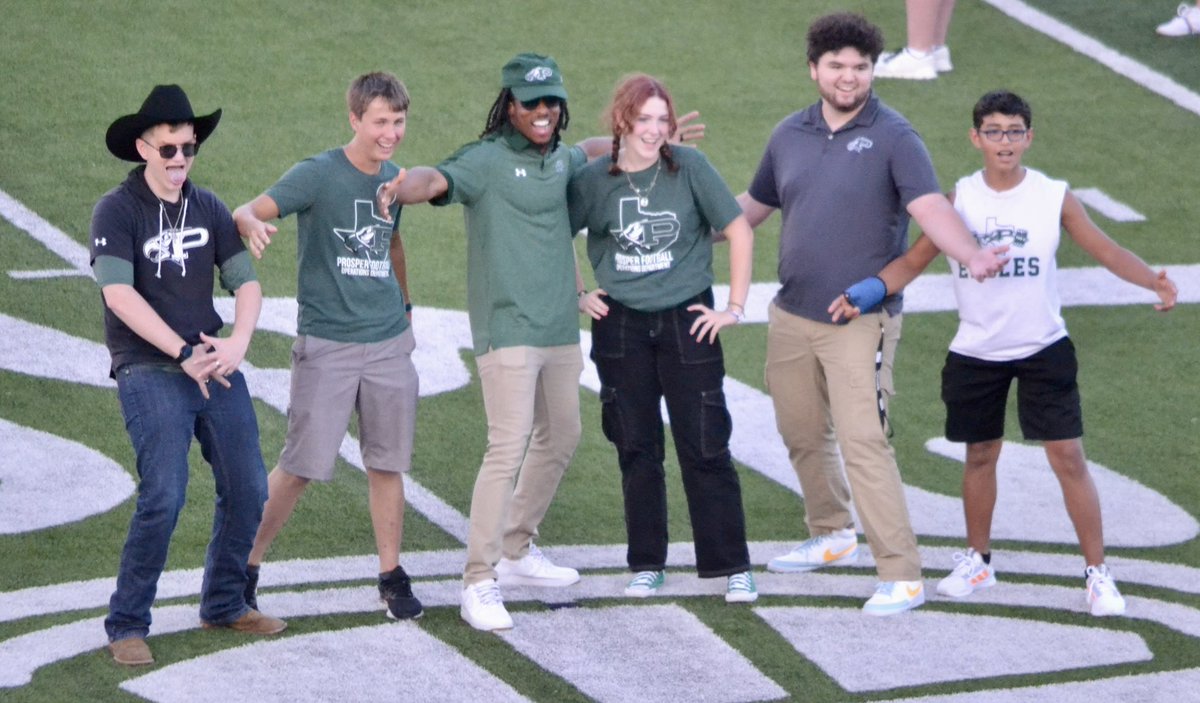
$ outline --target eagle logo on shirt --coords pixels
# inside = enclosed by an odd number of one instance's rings
[[[333,232],[341,241],[344,247],[356,257],[368,259],[376,259],[385,256],[385,244],[390,238],[392,223],[376,213],[373,200],[355,200],[355,216],[353,229],[334,228]]]
[[[665,249],[675,242],[680,232],[680,225],[676,213],[667,211],[663,212],[649,212],[642,209],[637,197],[629,197],[620,199],[619,227],[610,231],[624,251],[632,250],[641,253]]]
[[[998,246],[1007,242],[1022,248],[1028,242],[1028,231],[1011,225],[1000,225],[996,217],[988,217],[985,221],[985,232],[981,235],[976,233],[975,237],[981,246]]]

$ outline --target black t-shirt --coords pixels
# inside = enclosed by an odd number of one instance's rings
[[[214,269],[244,249],[228,208],[211,192],[185,182],[179,203],[160,201],[149,188],[143,175],[144,165],[132,170],[124,182],[103,196],[94,209],[91,225],[91,261],[94,266],[98,257],[112,257],[131,263],[133,270],[133,286],[165,322],[190,344],[199,344],[201,332],[216,336],[223,324],[213,305]],[[166,362],[172,360],[133,331],[105,306],[105,337],[112,359],[112,372],[129,363]]]

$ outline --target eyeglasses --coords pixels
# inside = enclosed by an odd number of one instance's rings
[[[198,151],[199,145],[193,142],[186,143],[182,145],[177,145],[171,144],[159,146],[152,144],[143,138],[142,141],[152,148],[157,150],[161,158],[165,160],[169,160],[175,157],[177,151],[182,150],[184,158],[191,158],[195,156]]]
[[[1016,142],[1024,139],[1029,130],[1019,128],[1007,129],[1009,130],[994,129],[990,129],[979,131],[980,134],[990,141],[995,142],[1001,142],[1003,137],[1007,136],[1010,142]]]
[[[560,98],[555,96],[543,96],[531,100],[519,101],[520,105],[527,111],[531,111],[536,109],[540,103],[544,103],[548,109],[554,109],[562,106],[564,101]]]

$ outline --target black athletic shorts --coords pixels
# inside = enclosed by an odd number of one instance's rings
[[[1083,431],[1075,349],[1069,338],[1065,337],[1031,356],[1020,360],[999,362],[983,360],[949,351],[942,374],[942,399],[946,406],[946,438],[952,441],[972,443],[1001,439],[1004,434],[1006,403],[1012,380],[1017,378],[1018,416],[1024,439],[1032,441],[1054,441],[1081,437]]]

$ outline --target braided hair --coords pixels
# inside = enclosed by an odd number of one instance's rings
[[[632,127],[642,107],[650,98],[657,97],[663,100],[667,105],[670,131],[670,137],[678,128],[673,101],[665,85],[659,80],[646,74],[627,75],[619,82],[614,91],[606,117],[608,123],[613,132],[612,161],[609,170],[610,175],[619,175],[622,171],[617,164],[622,136],[632,132]],[[665,142],[659,149],[659,155],[666,162],[668,171],[673,174],[679,170],[679,165],[675,162],[670,145]]]
[[[509,107],[516,99],[510,88],[503,88],[490,108],[484,130],[480,135],[480,139],[500,132],[505,126],[511,124],[509,119],[508,112]],[[561,140],[561,132],[567,129],[570,118],[566,100],[561,102],[559,119],[552,136],[548,151],[554,151],[558,146]]]

